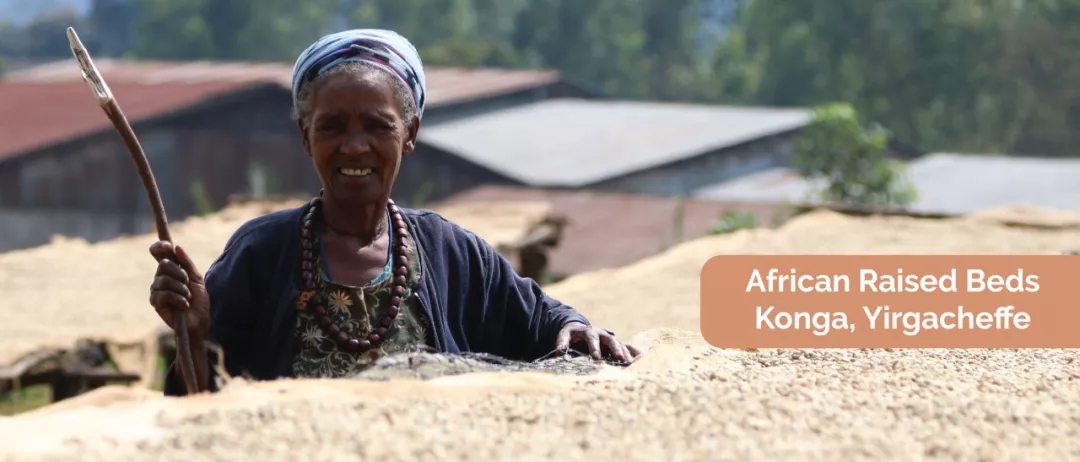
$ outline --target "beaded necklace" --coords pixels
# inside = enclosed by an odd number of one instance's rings
[[[406,241],[409,237],[408,227],[398,207],[391,199],[387,205],[393,232],[393,262],[396,266],[392,274],[393,280],[391,305],[378,327],[371,332],[364,338],[353,337],[331,321],[326,308],[326,302],[317,290],[324,284],[315,271],[316,237],[315,224],[322,211],[322,197],[316,197],[309,202],[302,226],[302,241],[301,271],[305,290],[315,291],[308,304],[315,307],[312,311],[317,325],[325,333],[343,350],[354,352],[364,351],[379,347],[400,311],[406,291],[409,273]]]

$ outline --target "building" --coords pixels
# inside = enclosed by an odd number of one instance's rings
[[[468,203],[496,203],[500,202],[549,203],[551,214],[563,220],[558,245],[547,250],[547,280],[556,280],[584,272],[624,266],[656,254],[679,243],[705,236],[727,210],[753,215],[758,227],[770,228],[779,225],[788,218],[786,209],[768,204],[759,204],[584,190],[563,190],[499,186],[482,186],[459,193],[433,205],[433,208]]]
[[[474,184],[479,182],[544,188],[591,189],[660,195],[686,195],[705,186],[787,164],[794,148],[792,138],[811,121],[811,110],[558,98],[461,119],[422,130],[420,137],[429,151],[458,157],[477,167],[460,182]]]
[[[314,194],[319,184],[303,151],[296,125],[289,119],[291,66],[279,64],[138,62],[102,60],[96,63],[139,137],[150,160],[170,219],[176,219],[223,206],[231,195]],[[0,81],[0,204],[0,251],[45,243],[54,234],[82,237],[92,241],[149,230],[152,223],[147,199],[123,143],[96,102],[73,61],[64,61],[8,73]],[[556,96],[592,97],[590,93],[564,81],[557,73],[542,71],[435,69],[428,70],[429,100],[424,126]],[[440,163],[458,161],[433,155],[411,157],[408,168],[421,172],[439,172],[454,168]],[[402,177],[423,177],[424,181],[399,183],[398,189],[406,198],[422,191],[428,177],[404,172]]]
[[[1,82],[0,87],[0,152],[0,240],[0,250],[42,244],[53,234],[77,236],[94,241],[147,230],[151,223],[148,200],[125,147],[84,83],[37,83]],[[136,131],[153,168],[170,218],[182,218],[199,211],[198,202],[208,198],[212,204],[223,204],[232,184],[247,185],[246,161],[264,152],[269,159],[285,159],[281,144],[292,140],[278,134],[289,128],[288,119],[271,116],[277,108],[273,96],[281,97],[285,90],[278,85],[221,82],[211,83],[140,85],[118,82],[109,84]]]
[[[910,212],[929,215],[962,215],[990,208],[1024,206],[1071,210],[1080,209],[1080,159],[1018,157],[994,155],[935,153],[910,161],[907,166],[907,178],[918,194],[916,202],[907,208]],[[775,168],[703,188],[695,192],[694,196],[702,199],[726,201],[738,201],[765,204],[811,204],[820,203],[812,194],[824,185],[822,181],[808,180],[788,168]]]
[[[536,101],[559,97],[596,97],[597,93],[570,82],[556,71],[540,70],[469,69],[435,67],[425,69],[428,83],[427,106],[424,123],[428,125]],[[276,83],[291,90],[292,64],[277,63],[196,61],[141,61],[102,59],[94,63],[110,85],[127,83],[149,85],[231,82],[238,83]],[[67,83],[82,82],[80,73],[74,60],[64,60],[5,73],[0,80],[4,82],[47,83]],[[117,95],[123,104],[123,95]]]

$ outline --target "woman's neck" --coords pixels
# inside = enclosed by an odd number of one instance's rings
[[[370,245],[376,238],[386,231],[387,227],[386,216],[386,203],[376,204],[352,205],[346,206],[323,198],[323,220],[329,231],[340,235],[358,239],[362,246]]]

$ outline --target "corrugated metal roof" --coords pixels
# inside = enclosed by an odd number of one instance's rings
[[[0,159],[107,128],[110,124],[96,104],[74,60],[61,60],[5,74],[0,82]],[[292,67],[286,64],[270,63],[133,61],[125,60],[100,59],[95,64],[117,96],[131,122],[187,107],[214,96],[256,85],[274,83],[289,87]],[[558,72],[487,69],[474,70],[446,68],[428,70],[430,106],[436,106],[543,85],[559,80]]]
[[[160,84],[165,83],[250,82],[272,82],[291,87],[292,64],[280,63],[192,61],[188,62],[97,59],[95,63],[109,84],[124,83]],[[546,85],[560,80],[560,74],[554,71],[492,69],[432,68],[425,69],[428,83],[428,108]],[[74,60],[63,60],[8,73],[3,76],[3,81],[48,83],[81,81],[81,75]]]
[[[549,270],[558,275],[569,275],[606,268],[621,267],[656,254],[677,241],[677,198],[583,190],[573,191],[495,186],[481,186],[453,196],[440,203],[484,202],[489,201],[544,201],[552,204],[552,212],[568,219],[561,243],[550,253]],[[770,227],[776,208],[769,205],[703,200],[684,200],[682,239],[689,240],[704,236],[726,210],[741,210],[756,215],[760,227]],[[613,232],[617,232],[617,238],[612,237]]]
[[[697,190],[692,196],[709,199],[756,201],[772,203],[783,202],[799,203],[806,202],[810,194],[823,183],[812,182],[805,179],[792,169],[781,167],[777,167],[756,172],[714,185],[708,186]]]
[[[927,213],[964,214],[995,207],[1016,206],[1036,206],[1063,209],[1080,209],[1080,159],[1038,158],[946,153],[938,153],[923,157],[908,164],[908,176],[920,195],[917,202],[910,207],[913,211]],[[758,201],[773,203],[784,201],[795,203],[804,201],[810,193],[823,183],[810,183],[789,169],[772,169],[699,190],[695,196],[719,200]]]
[[[54,83],[0,82],[0,160],[44,146],[91,134],[111,127],[111,123],[97,104],[90,88],[81,79],[72,83]],[[252,85],[245,83],[217,81],[180,85],[148,85],[109,81],[110,87],[122,105],[122,109],[131,123],[191,105]]]
[[[550,187],[557,186],[577,187],[679,160],[748,141],[798,128],[809,122],[811,114],[808,110],[731,107],[667,103],[555,99],[453,121],[421,130],[421,140],[530,185]]]

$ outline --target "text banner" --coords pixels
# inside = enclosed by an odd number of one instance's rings
[[[995,255],[898,255],[894,256],[860,255],[736,255],[712,257],[701,272],[701,328],[704,338],[715,347],[740,348],[1080,348],[1080,256],[1064,255],[999,256]]]

